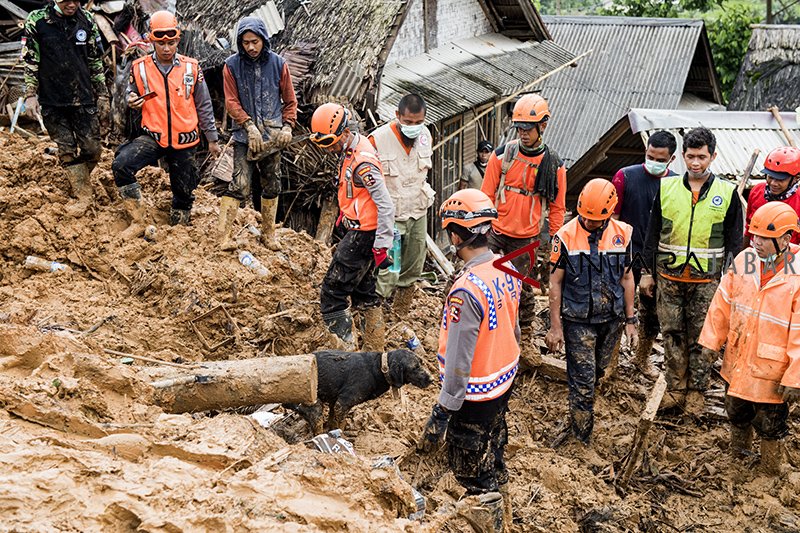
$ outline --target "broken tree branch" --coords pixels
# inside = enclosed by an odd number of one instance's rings
[[[629,483],[630,479],[635,471],[647,442],[648,433],[653,424],[659,407],[666,389],[666,382],[663,372],[658,377],[643,411],[634,437],[632,449],[623,466],[619,484],[621,488],[625,489]]]

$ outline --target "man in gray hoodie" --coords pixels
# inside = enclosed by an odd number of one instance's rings
[[[233,120],[234,171],[232,180],[221,200],[219,225],[220,247],[224,250],[234,249],[237,245],[231,238],[231,229],[241,202],[249,196],[254,179],[258,178],[261,188],[260,208],[262,216],[262,243],[273,251],[281,249],[275,237],[274,228],[281,185],[280,162],[280,150],[292,141],[292,129],[297,119],[297,101],[288,67],[283,58],[270,50],[269,36],[264,21],[253,17],[244,17],[238,24],[237,38],[238,52],[227,59],[223,71],[225,103],[229,115]]]

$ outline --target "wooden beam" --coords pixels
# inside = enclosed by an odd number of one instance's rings
[[[610,147],[606,152],[607,155],[639,156],[644,160],[644,150],[637,148],[615,147]]]
[[[619,484],[621,488],[625,489],[639,464],[641,456],[646,446],[648,433],[652,426],[666,389],[666,381],[662,372],[655,383],[642,413],[635,433],[631,451],[626,458],[623,465],[619,479]]]
[[[23,20],[27,18],[29,13],[23,9],[19,7],[9,0],[0,0],[0,7],[4,8],[11,14]]]

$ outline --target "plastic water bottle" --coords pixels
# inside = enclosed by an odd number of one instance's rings
[[[261,264],[259,260],[252,255],[249,251],[243,250],[239,252],[239,260],[241,264],[251,269],[260,276],[269,276],[269,271],[265,266]]]
[[[399,231],[395,225],[394,232],[394,236],[393,245],[390,251],[390,256],[392,260],[392,264],[389,268],[389,271],[395,273],[399,273],[401,269],[401,235]]]
[[[412,350],[416,350],[420,346],[420,342],[415,333],[410,327],[404,325],[401,330],[401,335],[407,347]]]
[[[57,273],[68,272],[71,270],[68,265],[48,260],[34,256],[27,256],[23,266],[26,268],[46,272]]]

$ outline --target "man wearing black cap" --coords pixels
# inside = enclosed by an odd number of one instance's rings
[[[492,144],[487,140],[482,140],[478,143],[477,158],[473,164],[468,166],[459,183],[459,190],[469,188],[480,189],[483,181],[483,178],[490,155],[494,148]]]

